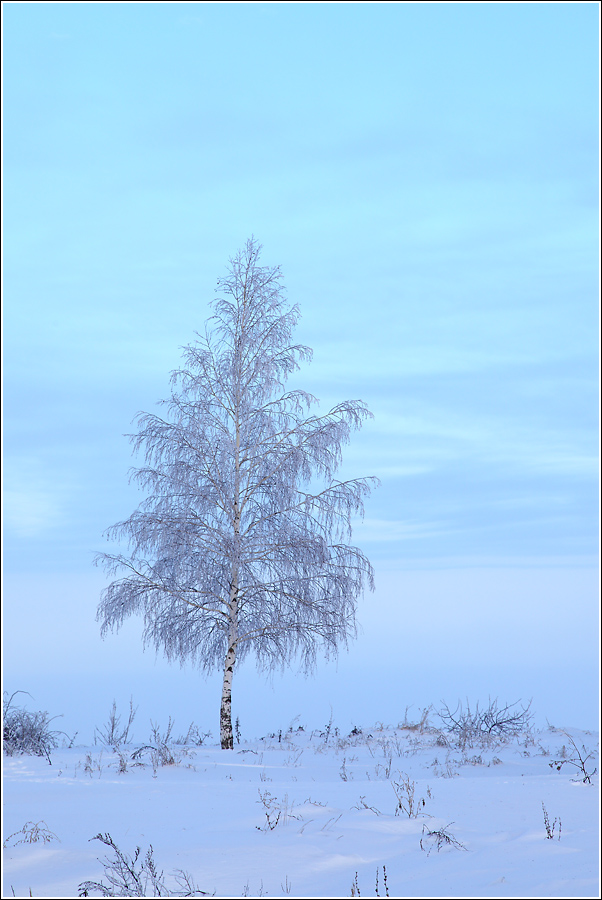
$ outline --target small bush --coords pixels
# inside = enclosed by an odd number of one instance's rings
[[[268,790],[262,793],[259,789],[258,793],[260,798],[257,802],[263,805],[266,818],[266,823],[262,826],[256,826],[257,830],[266,832],[274,830],[278,824],[286,825],[290,819],[301,820],[302,816],[293,814],[294,802],[289,802],[287,793],[281,801],[272,795]]]
[[[579,748],[571,735],[565,731],[561,731],[567,739],[570,746],[568,752],[566,747],[563,747],[563,758],[550,762],[549,766],[560,771],[564,765],[568,765],[576,769],[579,773],[578,779],[584,783],[592,784],[591,778],[597,773],[597,768],[592,768],[593,760],[597,758],[598,754],[597,749],[590,750],[583,745]]]
[[[506,742],[530,727],[533,717],[530,711],[531,701],[525,706],[520,701],[500,706],[497,699],[489,700],[487,707],[480,708],[478,701],[473,711],[468,700],[465,708],[459,701],[453,713],[447,704],[437,713],[443,723],[445,730],[456,739],[459,747],[463,750],[468,746],[472,747],[475,742],[481,745],[487,745],[497,740]]]
[[[421,715],[418,722],[412,723],[408,721],[408,712],[411,706],[406,706],[404,717],[404,720],[398,724],[399,729],[422,733],[429,730],[429,726],[428,721],[429,715],[432,710],[432,705],[430,705],[421,710]]]
[[[137,710],[133,706],[132,698],[130,699],[128,721],[123,727],[121,724],[121,716],[117,714],[116,702],[114,699],[110,714],[107,722],[103,729],[95,729],[94,738],[95,743],[99,742],[106,746],[116,750],[125,744],[130,743],[130,732]]]
[[[159,768],[165,766],[180,765],[185,757],[190,756],[189,745],[201,746],[211,733],[203,733],[192,723],[185,735],[180,735],[176,740],[173,736],[174,722],[170,716],[166,729],[162,732],[158,724],[151,721],[151,732],[149,738],[149,743],[139,746],[130,753],[124,749],[124,745],[129,739],[129,731],[135,712],[130,702],[130,714],[128,723],[124,729],[119,729],[119,718],[116,714],[115,702],[109,721],[103,733],[96,730],[103,743],[113,747],[117,755],[116,767],[120,774],[127,772],[130,765],[143,766],[150,762],[155,774]],[[86,767],[87,772],[91,771],[92,760],[90,760],[90,768]]]
[[[212,736],[211,731],[203,732],[192,722],[185,735],[180,735],[175,741],[176,744],[189,746],[190,745],[201,746]],[[240,742],[237,737],[237,742],[240,743]]]
[[[151,721],[151,734],[149,738],[149,744],[137,748],[131,755],[131,760],[139,763],[146,752],[155,773],[159,767],[177,765],[187,753],[186,749],[177,750],[173,744],[177,744],[172,735],[174,723],[170,716],[167,727],[162,734],[158,724]]]
[[[542,802],[542,806],[544,821],[546,832],[546,838],[551,840],[554,838],[554,834],[556,823],[559,826],[558,831],[558,839],[560,841],[562,824],[560,818],[555,818],[552,824],[550,824],[549,816],[547,810],[543,801]]]
[[[153,746],[153,751],[151,754],[151,760],[154,768],[161,766],[167,766],[176,765],[179,760],[178,754],[173,747],[174,741],[172,734],[174,723],[169,716],[167,728],[163,734],[161,731],[158,724],[151,721],[151,735],[150,739]]]
[[[440,829],[430,830],[423,826],[423,836],[420,840],[420,845],[421,849],[427,852],[428,857],[434,848],[438,852],[443,848],[455,848],[461,850],[468,849],[462,844],[451,834],[447,830],[454,823],[452,822]],[[426,847],[430,844],[429,848]]]
[[[14,838],[19,837],[11,846],[16,846],[20,844],[41,842],[48,843],[54,840],[61,842],[55,833],[50,831],[44,821],[40,821],[36,823],[29,821],[22,828],[5,839],[3,845],[4,849],[10,846],[9,842]]]
[[[98,840],[113,850],[114,858],[99,860],[104,867],[106,883],[102,882],[86,881],[79,884],[78,897],[98,895],[105,897],[181,897],[208,896],[208,892],[203,891],[196,886],[193,879],[188,873],[178,870],[173,875],[177,887],[171,888],[166,885],[163,872],[158,871],[153,858],[153,849],[151,844],[143,857],[139,846],[132,857],[120,850],[109,834],[99,834],[89,840]]]
[[[3,696],[3,749],[5,754],[9,756],[27,754],[46,757],[51,765],[50,751],[58,747],[58,738],[62,735],[67,736],[64,732],[50,729],[50,723],[60,716],[50,717],[46,711],[31,712],[22,707],[15,706],[12,702],[17,693],[28,693],[21,691],[16,691],[10,696],[5,692]]]
[[[96,772],[98,773],[98,777],[100,778],[103,770],[102,757],[102,750],[97,758],[93,758],[91,754],[87,752],[84,767],[84,772],[91,777]]]
[[[418,797],[416,793],[416,785],[407,774],[399,772],[398,775],[398,780],[391,779],[391,786],[395,794],[397,801],[395,812],[395,817],[402,813],[410,818],[416,818],[421,815],[425,814],[423,811],[426,804],[424,797]],[[430,789],[427,787],[427,794],[430,798]]]

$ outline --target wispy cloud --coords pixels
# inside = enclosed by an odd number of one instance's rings
[[[50,484],[43,474],[40,465],[34,460],[5,461],[4,491],[3,489],[4,523],[7,533],[12,533],[19,538],[32,538],[51,532],[58,526],[65,523],[66,519],[64,496],[64,486],[56,483]]]
[[[371,542],[394,542],[434,537],[450,531],[442,523],[426,521],[398,520],[389,520],[373,518],[367,518],[363,520],[356,520],[353,526],[353,534],[358,543]]]
[[[396,470],[390,456],[397,455],[400,474],[429,470],[448,460],[463,460],[468,466],[472,460],[486,460],[495,465],[542,473],[596,477],[598,464],[597,449],[590,434],[581,429],[563,430],[536,423],[525,423],[522,416],[464,415],[433,407],[420,414],[400,413],[389,410],[380,412],[372,428],[376,446],[380,435],[381,444],[375,454],[378,474]],[[383,461],[382,469],[378,464],[379,459]]]

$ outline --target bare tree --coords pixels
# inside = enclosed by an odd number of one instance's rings
[[[363,513],[363,501],[377,478],[336,481],[342,446],[370,413],[362,401],[342,402],[325,415],[308,415],[317,399],[302,390],[285,390],[286,378],[313,354],[308,347],[291,344],[291,334],[299,316],[298,307],[286,304],[280,269],[257,264],[261,248],[252,237],[230,262],[225,279],[218,281],[217,296],[203,336],[184,348],[184,367],[172,373],[171,398],[161,402],[166,416],[143,413],[137,415],[138,433],[130,436],[136,451],[143,451],[145,466],[133,470],[133,477],[149,494],[131,517],[107,530],[109,538],[126,538],[132,555],[101,553],[96,557],[111,574],[122,574],[104,590],[97,614],[104,632],[120,627],[125,617],[136,612],[144,615],[144,640],[182,664],[188,658],[206,672],[223,665],[220,725],[221,747],[233,748],[231,695],[234,666],[252,649],[259,668],[283,667],[298,654],[306,672],[313,668],[319,647],[328,656],[355,634],[355,604],[366,583],[373,590],[373,572],[368,560],[357,547],[349,546],[351,516]]]

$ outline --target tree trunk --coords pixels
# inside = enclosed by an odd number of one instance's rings
[[[240,396],[237,391],[236,416],[236,433],[234,467],[235,478],[233,502],[233,534],[234,540],[230,588],[228,649],[225,660],[220,713],[220,740],[222,749],[233,749],[233,739],[231,697],[233,670],[236,658],[236,652],[238,633],[238,594],[240,547],[240,523],[241,519],[240,500],[240,423],[239,408]],[[237,346],[237,359],[240,366],[240,346]],[[238,371],[237,384],[240,384],[240,371]]]
[[[238,638],[238,571],[235,565],[230,586],[230,597],[228,647],[225,659],[220,712],[220,740],[222,749],[233,749],[233,738],[231,702],[233,671],[235,663]]]
[[[231,698],[233,671],[236,655],[236,649],[235,645],[231,645],[228,650],[225,661],[220,712],[220,733],[221,749],[233,749],[234,744],[233,739],[231,704]]]

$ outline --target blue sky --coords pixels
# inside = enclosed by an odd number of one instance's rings
[[[410,705],[499,694],[503,700],[532,695],[541,716],[590,727],[596,724],[598,629],[598,4],[14,3],[4,3],[4,688],[29,690],[44,708],[65,713],[74,730],[133,692],[153,715],[217,718],[217,684],[141,653],[139,622],[101,643],[94,615],[104,577],[90,565],[105,528],[130,514],[140,499],[126,477],[133,460],[125,437],[134,415],[168,394],[168,374],[203,323],[226,261],[253,233],[264,246],[263,263],[281,265],[290,298],[302,308],[296,339],[314,348],[314,362],[294,378],[327,406],[343,399],[363,399],[376,415],[346,450],[343,474],[381,478],[354,537],[376,565],[377,591],[360,603],[358,618],[365,632],[338,666],[321,667],[313,681],[277,677],[272,688],[245,666],[234,686],[234,705],[249,728],[278,727],[277,716],[335,717],[394,721]],[[382,671],[387,672],[393,697],[379,700]],[[395,652],[383,662],[383,642],[393,635]]]

